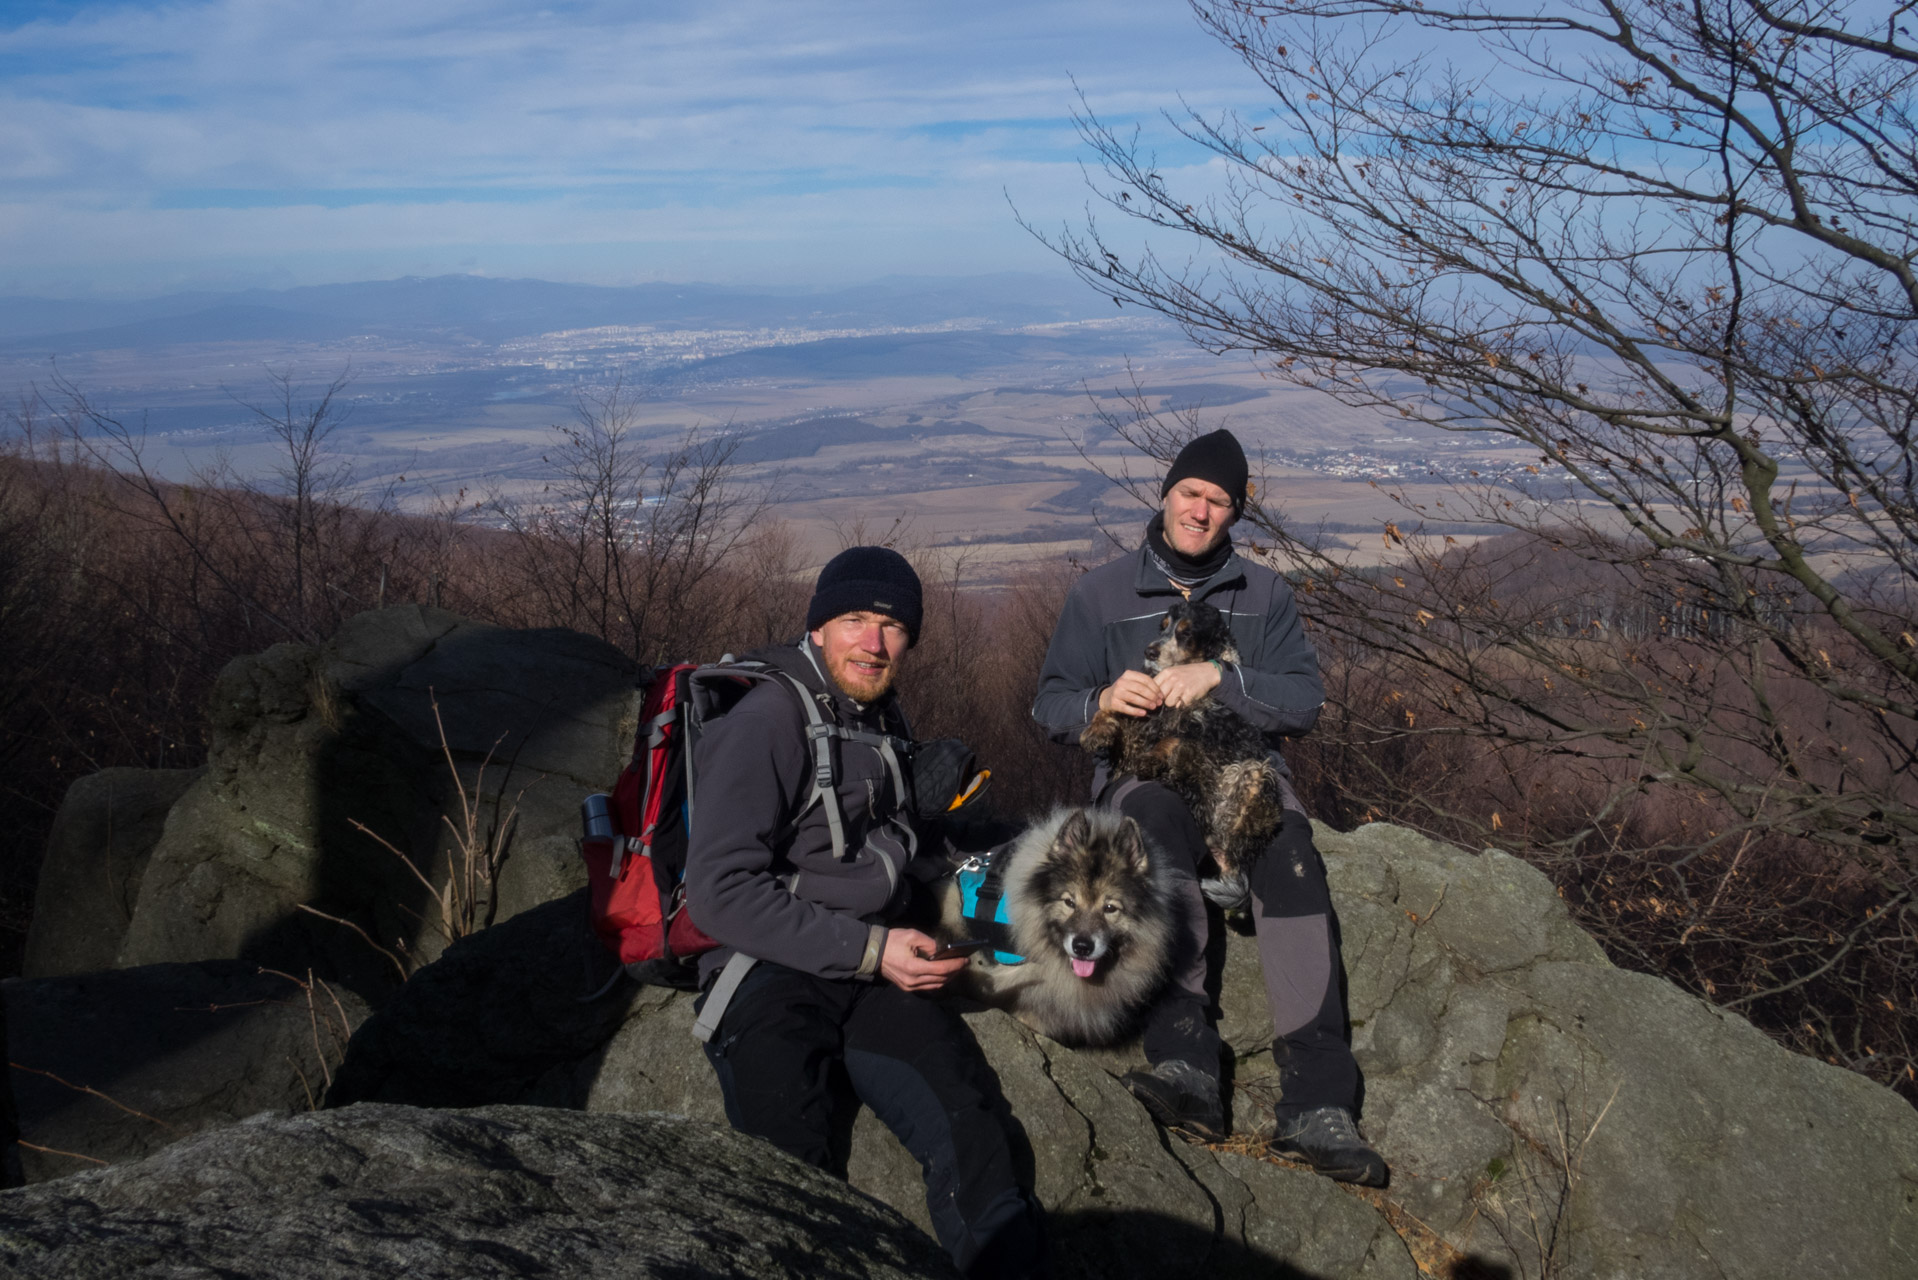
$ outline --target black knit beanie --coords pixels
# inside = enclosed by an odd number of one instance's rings
[[[1181,479],[1195,478],[1216,484],[1230,496],[1235,517],[1242,514],[1248,491],[1249,471],[1246,456],[1240,444],[1228,430],[1222,428],[1193,439],[1177,455],[1162,485],[1161,498],[1165,497]]]
[[[904,557],[889,548],[862,545],[845,550],[828,562],[820,574],[806,615],[806,630],[814,631],[833,618],[849,612],[869,611],[889,616],[906,626],[910,645],[917,642],[922,620],[922,591],[920,579]]]

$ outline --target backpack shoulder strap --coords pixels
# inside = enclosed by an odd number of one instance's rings
[[[812,750],[812,787],[793,815],[792,826],[816,804],[821,806],[827,820],[834,860],[844,861],[850,855],[843,814],[837,793],[837,777],[832,748],[833,740],[856,743],[875,749],[885,764],[902,807],[910,802],[901,755],[910,749],[910,741],[893,735],[846,728],[820,707],[820,700],[798,677],[774,665],[755,663],[713,669],[729,677],[784,684],[794,692],[806,719],[805,733]],[[917,837],[908,824],[904,831],[909,857],[917,853]],[[689,805],[692,797],[691,757],[687,759]],[[803,650],[818,669],[810,651]]]
[[[743,952],[736,951],[729,959],[706,995],[692,1032],[695,1038],[703,1043],[710,1042],[733,996],[757,960]]]
[[[870,746],[880,755],[890,775],[898,805],[903,809],[910,809],[911,793],[906,783],[900,754],[912,751],[911,729],[903,710],[894,703],[892,710],[908,737],[843,728],[835,721],[828,726],[818,714],[813,697],[799,680],[781,671],[798,692],[809,713],[808,734],[815,744],[815,790],[812,799],[823,800],[833,834],[835,857],[845,857],[844,841],[830,766],[829,738]],[[824,685],[829,681],[810,645],[802,642],[798,647]],[[917,834],[908,823],[903,826],[909,860],[918,853]],[[811,806],[810,798],[802,813]]]
[[[793,814],[788,827],[794,826],[816,803],[823,807],[827,819],[835,860],[844,860],[848,853],[844,822],[836,791],[836,775],[831,748],[832,739],[848,737],[848,733],[822,711],[813,693],[800,679],[774,665],[750,660],[737,664],[727,664],[701,669],[699,674],[710,672],[713,677],[785,685],[795,694],[806,719],[806,737],[812,749],[813,764],[812,787]],[[692,796],[692,760],[689,752],[686,763],[689,804]]]
[[[873,748],[881,758],[888,770],[900,809],[910,809],[911,793],[907,785],[901,760],[901,751],[910,752],[911,743],[907,740],[887,734],[845,729],[834,726],[831,733],[844,741],[856,743]],[[908,857],[916,856],[918,851],[916,833],[908,822],[900,827],[906,838]]]
[[[783,670],[778,675],[794,690],[807,717],[806,733],[813,750],[813,788],[795,814],[795,822],[817,803],[821,805],[826,816],[835,860],[844,860],[848,853],[843,818],[836,791],[836,779],[831,750],[831,740],[836,737],[849,738],[850,734],[834,721],[827,721],[811,691],[799,680]]]

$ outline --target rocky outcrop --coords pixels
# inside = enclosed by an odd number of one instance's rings
[[[469,804],[484,838],[514,812],[497,876],[472,913],[481,925],[562,895],[584,882],[574,845],[579,798],[609,785],[628,755],[637,711],[636,667],[600,641],[567,630],[519,631],[476,624],[435,608],[400,606],[357,616],[321,648],[286,643],[228,664],[211,699],[212,742],[207,770],[173,806],[143,876],[116,962],[122,966],[241,957],[294,973],[312,969],[377,1001],[397,979],[398,969],[435,956],[445,943],[444,912],[402,859],[361,829],[377,834],[440,884],[463,857],[457,837]]]
[[[1366,1074],[1366,1128],[1393,1167],[1392,1199],[1466,1254],[1511,1262],[1521,1275],[1542,1274],[1547,1229],[1560,1232],[1553,1258],[1563,1274],[1581,1276],[1881,1277],[1907,1273],[1918,1258],[1918,1113],[1895,1094],[1854,1073],[1785,1050],[1739,1017],[1692,998],[1661,979],[1614,969],[1570,920],[1550,883],[1530,866],[1498,852],[1472,854],[1391,826],[1321,837],[1342,926],[1355,1049]],[[1261,1028],[1254,1017],[1235,1031],[1240,1052],[1256,1043]]]
[[[306,1110],[317,1104],[368,1008],[355,995],[306,978],[267,972],[245,961],[155,966],[44,979],[13,979],[0,984],[9,1039],[10,1087],[17,1104],[22,1172],[29,1183],[144,1156],[188,1135],[266,1111]]]
[[[267,1274],[286,1280],[403,1274],[421,1280],[534,1276],[871,1278],[944,1277],[953,1274],[938,1248],[881,1204],[759,1142],[718,1126],[670,1116],[602,1116],[535,1108],[493,1108],[457,1113],[371,1105],[288,1118],[269,1116],[190,1138],[142,1162],[0,1195],[0,1276],[42,1279]]]
[[[1503,853],[1471,853],[1377,824],[1346,834],[1318,830],[1342,927],[1353,1041],[1366,1081],[1363,1123],[1394,1171],[1384,1194],[1356,1193],[1265,1158],[1252,1136],[1208,1148],[1167,1141],[1115,1079],[1140,1060],[1135,1048],[1072,1053],[992,1011],[966,1014],[1022,1131],[1020,1150],[1051,1217],[1059,1275],[1228,1273],[1411,1278],[1415,1273],[1651,1277],[1696,1275],[1870,1277],[1905,1274],[1918,1256],[1918,1111],[1860,1076],[1787,1052],[1742,1021],[1652,978],[1612,968],[1539,873]],[[438,1107],[533,1103],[603,1114],[659,1110],[719,1122],[721,1105],[683,994],[619,983],[586,925],[573,839],[577,798],[614,777],[628,751],[638,704],[630,665],[603,645],[565,632],[507,632],[410,606],[361,616],[323,649],[286,645],[230,665],[218,684],[211,764],[174,805],[144,873],[119,962],[238,956],[304,977],[309,968],[386,1004],[356,1033],[329,1100]],[[443,751],[484,817],[518,797],[522,817],[483,915],[498,922],[447,948],[434,931],[435,908],[402,860],[355,830],[355,819],[439,870],[451,857],[442,816],[460,806]],[[105,1086],[76,1070],[65,1078],[162,1117],[167,1088],[238,1077],[214,1060],[230,1052],[269,1082],[273,1101],[236,1093],[205,1114],[230,1120],[247,1107],[305,1105],[259,1051],[143,1027],[136,1019],[92,1034],[98,1043],[154,1043]],[[1224,945],[1219,1024],[1233,1055],[1235,1127],[1250,1136],[1274,1094],[1273,1037],[1251,940],[1232,936]],[[925,1227],[920,1173],[898,1144],[862,1112],[844,1133],[848,1179]],[[72,1148],[124,1159],[175,1137],[129,1115],[92,1096]],[[8,984],[16,1062],[68,1015],[21,1013],[59,991]],[[50,1086],[14,1073],[29,1141],[51,1105],[25,1096]],[[394,969],[438,955],[394,993]],[[138,1092],[139,1068],[176,1082]]]
[[[1918,1114],[1893,1094],[1854,1074],[1789,1053],[1743,1022],[1655,979],[1612,968],[1539,873],[1502,853],[1471,854],[1389,826],[1319,833],[1342,923],[1354,1041],[1366,1078],[1365,1127],[1393,1167],[1391,1187],[1362,1195],[1262,1157],[1254,1140],[1204,1147],[1166,1141],[1114,1077],[1139,1061],[1135,1050],[1069,1052],[994,1011],[966,1015],[1020,1126],[1036,1189],[1051,1213],[1059,1274],[1278,1274],[1406,1278],[1471,1262],[1492,1274],[1580,1276],[1878,1277],[1903,1273],[1918,1250]],[[615,988],[597,1016],[577,1002],[597,978],[581,902],[559,902],[460,944],[423,975],[439,985],[405,993],[364,1028],[343,1075],[369,1096],[431,1105],[524,1099],[603,1112],[660,1110],[718,1121],[723,1117],[711,1071],[690,1036],[691,1000],[663,989]],[[1273,1092],[1272,1033],[1250,939],[1231,937],[1223,966],[1220,1025],[1236,1056],[1235,1125],[1250,1133]],[[893,1138],[862,1111],[849,1132],[848,1178],[925,1228],[920,1172]],[[590,1054],[567,1060],[598,1016],[614,1033]],[[483,1033],[458,1008],[490,991]],[[537,958],[537,975],[504,980],[516,954]]]
[[[22,971],[28,978],[77,973],[113,967],[131,920],[147,863],[160,838],[168,811],[205,770],[112,768],[81,778],[70,787],[55,818],[40,871]]]

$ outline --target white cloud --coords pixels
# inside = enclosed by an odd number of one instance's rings
[[[1081,203],[1070,72],[1100,112],[1143,116],[1183,95],[1201,109],[1256,95],[1244,72],[1168,0],[1061,0],[1043,5],[862,0],[645,4],[604,0],[532,10],[511,0],[214,1],[207,3],[88,7],[0,29],[0,182],[14,202],[0,209],[0,277],[82,279],[96,268],[121,280],[244,259],[312,263],[364,253],[440,255],[454,244],[503,260],[539,260],[545,246],[616,245],[624,272],[691,256],[707,262],[718,239],[787,250],[743,253],[728,278],[856,276],[874,257],[977,258],[978,269],[1031,264],[1031,247],[1005,210],[1003,184],[1025,210],[1050,219]]]

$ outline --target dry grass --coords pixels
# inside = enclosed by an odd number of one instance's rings
[[[333,1081],[333,1068],[344,1060],[352,1029],[344,1008],[330,986],[309,968],[303,978],[278,970],[263,968],[259,972],[283,978],[301,991],[309,1021],[312,1051],[321,1077],[320,1086],[317,1090],[303,1066],[297,1060],[287,1060],[302,1083],[308,1111],[319,1110]]]
[[[1486,1270],[1483,1263],[1457,1249],[1442,1234],[1391,1197],[1388,1190],[1337,1183],[1340,1190],[1368,1204],[1383,1217],[1403,1242],[1422,1275],[1444,1280],[1487,1280],[1498,1272]],[[1257,1160],[1283,1168],[1317,1176],[1310,1166],[1272,1154],[1269,1140],[1249,1134],[1235,1134],[1223,1140],[1209,1143],[1186,1139],[1211,1151]]]

